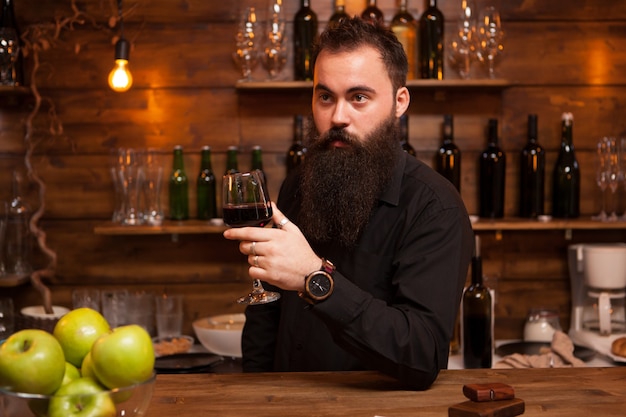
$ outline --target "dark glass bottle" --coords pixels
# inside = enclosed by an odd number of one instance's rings
[[[341,20],[349,18],[349,16],[345,10],[345,0],[335,0],[335,4],[334,11],[330,18],[329,17],[328,27],[331,28],[337,25]]]
[[[7,74],[8,78],[4,80],[1,80],[0,84],[15,86],[23,86],[25,77],[24,74],[24,66],[23,43],[21,39],[21,33],[15,16],[13,0],[2,0],[2,9],[0,13],[0,28],[14,29],[17,40],[17,49],[18,47],[17,57],[12,70]]]
[[[238,165],[238,148],[235,146],[229,146],[227,150],[227,157],[225,175],[239,172]]]
[[[400,134],[400,143],[403,150],[409,154],[415,157],[416,153],[413,147],[409,144],[409,138],[408,115],[406,113],[401,116],[399,120]]]
[[[170,218],[173,220],[185,220],[189,218],[188,201],[188,178],[185,172],[182,146],[179,145],[174,147],[173,156],[173,167],[169,182],[169,200]]]
[[[491,295],[487,287],[483,285],[482,268],[482,260],[480,252],[480,238],[476,235],[475,252],[471,262],[471,284],[466,289],[463,295],[462,309],[463,331],[463,357],[465,369],[480,368],[491,368],[492,364],[493,332],[493,316]]]
[[[377,6],[377,0],[368,0],[367,7],[362,11],[361,18],[366,21],[374,23],[374,22],[384,26],[384,17],[383,13]]]
[[[497,119],[490,119],[488,130],[488,143],[487,148],[480,154],[479,169],[479,178],[480,210],[479,208],[480,217],[491,218],[502,218],[504,215],[506,158],[504,153],[498,145],[498,123]]]
[[[287,153],[286,163],[287,167],[287,174],[291,173],[292,171],[304,161],[307,149],[303,143],[303,115],[296,115],[294,118],[293,142]]]
[[[429,6],[421,16],[419,26],[420,26],[419,45],[420,76],[424,79],[435,79],[442,80],[444,76],[443,54],[444,26],[444,18],[442,12],[438,9],[436,0],[429,0]]]
[[[313,44],[317,37],[318,27],[318,21],[316,13],[310,8],[310,0],[301,0],[301,6],[294,18],[294,76],[295,80],[313,80]]]
[[[212,169],[211,154],[211,148],[208,146],[204,146],[201,151],[201,156],[200,171],[197,180],[196,194],[197,200],[197,218],[204,220],[212,219],[217,217],[216,196],[216,180]]]
[[[399,0],[398,5],[398,9],[391,22],[390,27],[402,45],[407,56],[408,64],[408,68],[407,79],[416,79],[418,75],[417,66],[417,22],[413,16],[408,11],[407,6],[408,0]]]
[[[537,114],[530,114],[528,117],[528,141],[526,145],[522,150],[520,156],[520,190],[519,213],[520,217],[529,218],[535,218],[543,214],[544,210],[545,157],[545,152],[537,140]]]
[[[449,115],[444,115],[443,130],[443,142],[437,153],[437,171],[451,182],[460,193],[461,179],[461,153],[454,141],[453,120],[453,116],[448,114]]]
[[[572,113],[563,113],[562,118],[562,133],[561,146],[553,173],[553,217],[558,218],[575,218],[579,217],[580,190],[580,174],[578,162],[575,155],[573,143],[573,117]]]
[[[267,178],[263,167],[262,150],[261,146],[256,145],[252,149],[251,170],[257,170],[261,171],[261,176],[263,181],[267,184]]]

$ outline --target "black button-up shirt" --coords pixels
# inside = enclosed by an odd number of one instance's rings
[[[281,299],[274,303],[246,307],[246,321],[242,342],[244,371],[330,371],[375,369],[396,377],[408,387],[415,389],[426,389],[433,383],[440,369],[447,368],[449,346],[473,248],[473,231],[464,205],[457,191],[446,179],[412,156],[402,153],[399,157],[392,179],[379,198],[379,202],[356,247],[348,250],[332,243],[313,247],[319,256],[328,259],[336,266],[334,291],[327,300],[311,306],[291,291],[283,291]],[[282,186],[278,201],[279,209],[296,224],[300,205],[298,178],[290,175]]]

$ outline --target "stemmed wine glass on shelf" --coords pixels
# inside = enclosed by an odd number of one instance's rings
[[[286,39],[286,21],[282,4],[282,0],[271,0],[271,3],[266,27],[267,27],[264,39],[265,42],[263,50],[262,61],[264,67],[268,72],[270,79],[275,79],[283,69],[287,61],[288,45]]]
[[[452,66],[456,68],[461,78],[467,80],[470,76],[471,62],[476,59],[476,50],[477,46],[476,35],[476,10],[474,4],[471,0],[462,0],[461,5],[461,17],[457,26],[457,30],[454,34],[450,43],[448,57]]]
[[[249,172],[228,174],[223,176],[223,215],[224,223],[231,227],[263,227],[271,221],[272,215],[271,202],[260,169]],[[262,304],[274,301],[281,297],[279,293],[264,290],[260,280],[256,279],[253,282],[253,289],[249,294],[238,299],[237,302],[241,304]]]
[[[479,60],[487,65],[489,78],[496,78],[495,73],[495,66],[496,60],[502,53],[504,49],[503,44],[504,32],[502,29],[500,15],[497,9],[492,6],[488,6],[481,10],[478,20],[476,30],[478,45],[478,56]]]
[[[258,64],[258,60],[261,37],[258,32],[258,26],[256,8],[251,6],[246,8],[241,17],[238,26],[238,30],[235,37],[236,44],[236,48],[233,54],[233,59],[235,63],[242,72],[243,80],[250,81],[252,73]]]

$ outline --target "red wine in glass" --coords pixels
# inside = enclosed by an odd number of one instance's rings
[[[263,227],[268,224],[272,216],[272,207],[262,203],[257,203],[249,204],[228,204],[223,206],[223,213],[224,223],[232,227]]]
[[[231,227],[263,227],[269,223],[272,217],[272,210],[270,201],[261,171],[255,170],[247,173],[236,173],[224,175],[223,180],[223,213],[224,223]],[[237,302],[241,304],[262,304],[274,301],[280,298],[280,293],[265,291],[260,280],[256,279],[253,282],[253,290],[247,295],[239,298]]]

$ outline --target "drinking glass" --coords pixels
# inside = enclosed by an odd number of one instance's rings
[[[13,28],[3,27],[5,28],[0,28],[0,85],[16,86],[15,64],[19,53],[19,41],[17,33]]]
[[[607,151],[606,138],[602,138],[597,142],[596,149],[596,153],[594,161],[595,167],[595,175],[596,183],[600,189],[601,197],[601,208],[599,213],[591,218],[594,220],[606,221],[608,217],[606,211],[606,191],[608,183],[606,167],[607,163],[606,159],[607,157]]]
[[[504,32],[501,26],[501,21],[499,13],[492,5],[483,9],[480,13],[477,28],[477,38],[479,47],[478,49],[479,53],[478,56],[481,61],[487,65],[489,78],[496,78],[495,73],[495,64],[496,58],[502,54],[504,48],[502,43],[504,36]]]
[[[255,7],[247,7],[242,14],[235,39],[236,41],[236,48],[233,57],[235,63],[241,71],[244,80],[250,81],[252,79],[251,75],[258,62],[259,49],[261,40],[258,34],[258,29],[257,16]]]
[[[228,174],[223,176],[223,213],[224,223],[231,227],[262,227],[268,224],[272,217],[272,211],[271,204],[265,183],[262,179],[262,173],[258,169],[250,172]],[[251,293],[238,299],[237,302],[241,304],[262,304],[277,300],[281,295],[275,292],[265,291],[260,280],[256,279],[253,282],[253,289]]]
[[[617,140],[613,137],[610,137],[606,139],[607,147],[606,170],[607,174],[606,175],[608,182],[608,187],[611,193],[610,213],[608,215],[608,221],[618,221],[617,210],[617,189],[622,176]]]

